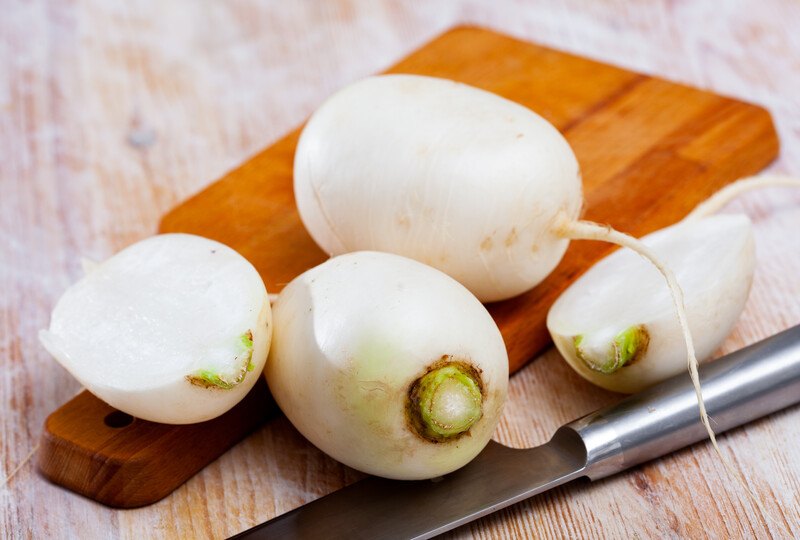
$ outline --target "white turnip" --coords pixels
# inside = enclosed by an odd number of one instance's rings
[[[361,252],[335,257],[301,275],[286,286],[273,306],[275,335],[265,370],[266,380],[279,406],[298,430],[321,450],[349,466],[368,473],[396,479],[420,479],[441,476],[466,464],[487,444],[498,420],[507,392],[508,358],[500,332],[483,305],[459,283],[437,270],[404,257],[385,253]]]
[[[672,302],[653,267],[630,251],[620,250],[601,260],[562,293],[548,314],[548,328],[558,348],[574,369],[588,380],[607,389],[628,393],[636,392],[678,373],[685,364],[686,351],[680,338],[680,329],[672,315]],[[735,324],[744,307],[752,280],[755,263],[755,250],[749,218],[743,215],[712,215],[735,197],[747,191],[772,187],[800,187],[799,179],[769,174],[741,179],[728,185],[700,204],[678,224],[655,232],[641,239],[643,243],[653,249],[675,274],[687,298],[687,313],[691,331],[696,340],[698,359],[704,362],[721,345]]]
[[[621,249],[597,263],[561,294],[548,313],[547,326],[558,349],[576,371],[588,380],[602,387],[619,392],[634,393],[686,369],[686,351],[674,313],[674,305],[659,273],[646,261],[630,250]],[[755,264],[755,252],[750,220],[744,215],[719,215],[677,224],[643,237],[642,242],[655,252],[674,273],[686,297],[687,316],[699,360],[706,360],[720,346],[737,321],[748,296]]]
[[[157,422],[180,424],[199,422],[221,415],[242,399],[254,384],[263,368],[272,335],[270,306],[264,284],[255,268],[234,250],[216,241],[185,234],[166,234],[147,239],[132,245],[100,264],[85,263],[88,274],[68,289],[54,308],[49,329],[40,333],[41,343],[60,363],[91,392],[114,407],[136,417]]]
[[[312,116],[299,139],[294,168],[294,186],[300,217],[314,240],[331,256],[358,250],[386,251],[406,256],[439,269],[458,280],[484,302],[513,297],[533,287],[553,270],[567,248],[568,240],[555,229],[561,221],[577,219],[582,203],[578,162],[565,139],[547,121],[518,104],[476,88],[446,80],[410,75],[393,75],[367,78],[333,95]]]

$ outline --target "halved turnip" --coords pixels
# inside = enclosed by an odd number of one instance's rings
[[[507,392],[508,358],[500,332],[483,305],[459,283],[437,270],[407,258],[385,253],[361,252],[335,257],[301,275],[288,284],[272,307],[276,332],[264,373],[275,400],[296,428],[317,447],[344,464],[368,473],[395,479],[420,479],[441,476],[466,464],[487,444],[498,421]]]
[[[598,262],[563,292],[548,313],[547,326],[559,351],[576,371],[589,381],[607,389],[627,393],[637,392],[686,369],[686,351],[675,315],[673,301],[661,275],[645,260],[632,251],[620,249]],[[673,272],[685,295],[687,316],[699,361],[706,360],[723,342],[737,321],[748,296],[755,264],[754,244],[750,221],[745,215],[718,215],[676,224],[643,237],[642,242],[653,250]]]
[[[149,238],[132,245],[91,269],[89,273],[66,291],[54,308],[49,329],[41,331],[40,340],[47,350],[91,392],[114,407],[136,417],[157,422],[179,424],[199,422],[221,415],[242,399],[255,383],[265,361],[272,335],[270,306],[264,284],[255,268],[237,252],[219,242],[188,234],[166,234]]]

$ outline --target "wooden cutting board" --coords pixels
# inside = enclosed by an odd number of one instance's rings
[[[640,236],[679,220],[702,200],[731,180],[757,172],[777,156],[778,140],[768,113],[757,106],[509,38],[486,30],[466,27],[448,31],[386,71],[393,73],[414,73],[448,78],[486,89],[533,109],[554,124],[569,140],[582,167],[586,203],[583,217]],[[226,415],[225,424],[232,427],[224,437],[208,438],[208,425],[166,426],[138,420],[119,426],[109,407],[85,392],[47,418],[39,467],[45,476],[80,493],[115,506],[138,506],[160,499],[269,417],[264,399],[248,399]],[[295,276],[327,259],[305,231],[295,208],[292,186],[292,161],[300,127],[167,214],[160,224],[160,232],[188,232],[219,240],[246,256],[262,275],[270,292],[278,292]],[[566,286],[613,247],[601,242],[573,241],[562,262],[546,281],[522,296],[488,306],[506,341],[512,371],[516,371],[550,344],[545,325],[547,309]],[[265,393],[263,384],[253,390]]]

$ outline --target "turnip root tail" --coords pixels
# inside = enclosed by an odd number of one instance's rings
[[[37,442],[31,449],[21,462],[14,466],[2,481],[0,481],[0,489],[7,487],[11,482],[12,480],[23,467],[28,464],[40,448],[41,442]],[[78,391],[72,396],[74,398],[86,389],[84,387],[80,387]]]
[[[710,197],[701,203],[685,217],[683,221],[689,221],[703,218],[715,213],[735,198],[748,191],[768,187],[791,187],[800,188],[800,178],[795,178],[783,175],[773,175],[769,174],[743,178],[736,181],[719,190]]]
[[[718,444],[705,407],[698,372],[698,363],[692,338],[687,319],[683,293],[672,271],[662,263],[658,256],[648,247],[638,239],[607,226],[583,220],[573,221],[564,216],[563,220],[555,226],[554,232],[562,238],[606,241],[632,250],[653,264],[666,280],[676,309],[678,320],[686,346],[689,373],[696,393],[701,421],[705,427],[714,449],[728,471],[741,485],[762,513],[769,519],[769,515],[759,498],[749,487],[740,471],[735,468],[722,452]],[[750,189],[750,181],[763,179],[753,178],[742,184],[730,197],[722,197],[724,189],[707,200],[711,213],[739,192]],[[697,217],[704,215],[704,208]],[[701,210],[702,204],[693,213]],[[728,187],[734,188],[739,182]],[[766,184],[759,182],[758,187]]]
[[[14,467],[2,481],[0,481],[0,488],[3,488],[10,484],[11,481],[22,468],[31,460],[34,455],[40,448],[40,443],[36,442],[38,443],[33,447],[22,461]]]

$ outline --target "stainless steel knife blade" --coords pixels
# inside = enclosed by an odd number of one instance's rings
[[[271,520],[259,529],[249,531],[234,538],[306,538],[311,539],[350,538],[429,538],[580,476],[586,461],[586,452],[580,439],[574,432],[560,431],[548,444],[528,449],[513,449],[491,441],[477,457],[465,467],[440,479],[423,481],[396,481],[370,477]]]
[[[440,479],[425,481],[395,481],[370,477],[232,537],[249,539],[280,538],[370,538],[429,538],[579,477],[602,478],[707,438],[707,434],[699,420],[695,392],[688,375],[681,375],[561,427],[547,444],[529,449],[514,449],[492,442],[468,465]],[[794,404],[800,402],[800,325],[701,367],[700,374],[707,409],[718,433]]]

